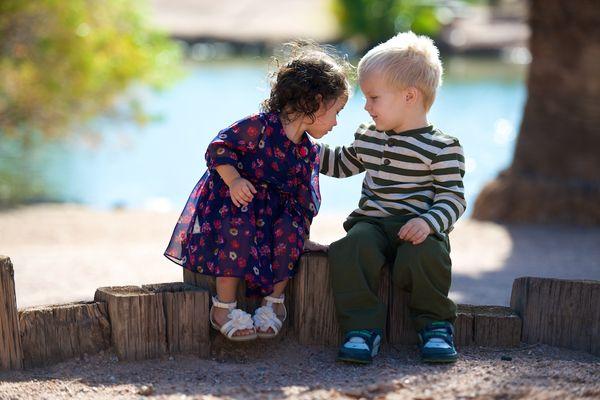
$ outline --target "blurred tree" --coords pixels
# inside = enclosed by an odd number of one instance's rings
[[[165,36],[149,27],[139,1],[119,0],[94,1],[90,0],[1,0],[0,5],[0,137],[16,137],[26,142],[34,135],[41,135],[46,138],[66,137],[73,127],[101,113],[110,112],[143,122],[146,116],[134,100],[116,107],[115,100],[133,83],[145,83],[157,88],[166,83],[179,59],[179,48]]]
[[[528,96],[512,165],[484,188],[477,199],[473,213],[474,218],[510,222],[569,223],[600,225],[600,70],[600,8],[597,0],[531,0],[530,5],[530,23],[532,35],[530,41],[532,57],[527,84]]]
[[[30,199],[52,198],[51,190],[35,167],[36,152],[33,148],[42,140],[64,138],[75,132],[92,133],[85,122],[100,115],[143,123],[149,118],[134,96],[125,97],[126,90],[137,82],[157,89],[170,82],[177,74],[180,57],[179,47],[164,35],[151,29],[147,22],[143,2],[127,0],[0,0],[0,204],[20,202]]]
[[[436,15],[436,7],[435,2],[419,0],[332,0],[333,11],[339,22],[344,36],[359,39],[362,43],[362,47],[367,48],[384,41],[401,31],[411,30],[419,34],[435,36],[442,27]]]

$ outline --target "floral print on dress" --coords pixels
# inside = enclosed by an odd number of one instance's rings
[[[317,214],[320,204],[318,173],[319,167],[319,146],[311,142],[305,132],[299,144],[291,141],[285,134],[279,116],[275,113],[260,113],[241,120],[220,132],[209,145],[205,156],[208,169],[193,189],[179,219],[165,253],[167,258],[193,272],[216,276],[237,277],[246,280],[247,296],[264,296],[272,293],[274,284],[293,276],[313,218]],[[228,187],[214,168],[220,165],[233,165],[242,177],[250,181],[258,191],[248,206],[236,207],[231,200]]]

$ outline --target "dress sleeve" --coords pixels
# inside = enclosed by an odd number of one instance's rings
[[[231,165],[236,166],[240,157],[246,153],[253,151],[258,148],[265,126],[259,115],[255,115],[250,117],[243,119],[224,129],[219,132],[209,145],[205,156],[208,168],[213,169],[220,165]]]

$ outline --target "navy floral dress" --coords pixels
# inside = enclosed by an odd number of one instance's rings
[[[319,146],[311,142],[305,132],[299,144],[288,140],[277,113],[260,113],[241,120],[220,132],[209,145],[206,154],[208,169],[194,188],[179,219],[165,254],[167,258],[193,272],[216,276],[237,277],[246,280],[247,296],[264,296],[273,292],[273,284],[293,276],[313,218],[317,214],[320,203],[318,179],[319,159]],[[248,206],[236,207],[231,199],[228,187],[214,168],[225,163],[234,166],[242,177],[250,181],[258,191]]]

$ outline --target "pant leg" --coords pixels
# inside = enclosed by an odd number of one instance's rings
[[[447,321],[454,323],[456,316],[456,306],[453,301],[447,298],[451,283],[451,261],[449,253],[449,245],[447,235],[442,239],[434,235],[429,235],[422,244],[416,245],[404,241],[398,246],[392,272],[392,279],[394,284],[411,292],[409,308],[416,328],[418,332],[431,322],[438,321]]]
[[[378,225],[366,222],[358,222],[350,229],[345,237],[331,244],[328,253],[328,257],[335,304],[339,323],[343,332],[356,329],[379,329],[384,330],[386,321],[386,305],[381,303],[378,297],[381,270],[386,261],[385,252],[387,244],[386,236]]]

